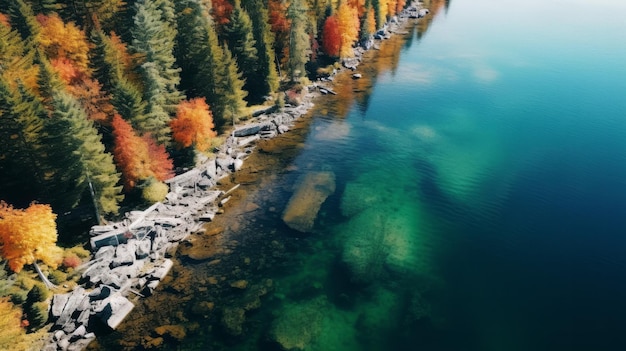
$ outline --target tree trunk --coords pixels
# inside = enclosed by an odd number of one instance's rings
[[[36,262],[34,262],[33,265],[38,274],[40,278],[49,290],[50,289],[56,288],[58,287],[51,282],[50,282],[46,276],[45,276]]]

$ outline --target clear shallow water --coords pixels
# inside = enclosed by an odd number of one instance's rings
[[[192,312],[200,299],[210,300],[202,289],[178,304],[185,317],[165,316],[158,323],[187,320],[188,337],[177,346],[183,350],[279,350],[277,343],[307,350],[446,350],[489,351],[512,350],[626,350],[626,28],[626,22],[620,16],[626,8],[620,1],[519,1],[455,0],[438,13],[426,34],[413,38],[362,69],[377,76],[373,88],[355,80],[336,88],[347,93],[318,103],[303,142],[285,160],[290,168],[255,186],[259,191],[248,196],[261,206],[251,224],[233,235],[252,259],[251,267],[261,266],[252,253],[270,248],[266,257],[277,256],[275,265],[245,275],[251,283],[269,278],[274,282],[258,308],[246,312],[243,335],[232,338],[218,325],[229,307],[242,305],[240,292],[229,292],[216,306],[216,319],[203,319]],[[300,235],[286,227],[279,218],[300,176],[312,171],[334,172],[337,190],[323,203],[312,234]],[[194,285],[203,286],[206,266],[191,264]]]

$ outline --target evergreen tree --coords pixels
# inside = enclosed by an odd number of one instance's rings
[[[10,26],[0,23],[0,73],[5,77],[7,82],[13,82],[13,88],[16,86],[14,82],[20,81],[30,87],[35,87],[38,70],[33,61],[35,52],[30,45],[26,45],[21,36],[16,30],[12,30]]]
[[[12,28],[16,30],[21,35],[22,39],[31,45],[39,32],[39,26],[35,18],[32,7],[27,3],[22,0],[16,0],[12,1],[7,1],[8,5],[7,11],[9,16]]]
[[[291,26],[289,42],[289,55],[287,67],[290,79],[295,82],[306,76],[305,65],[308,61],[308,55],[310,48],[309,34],[307,32],[307,11],[304,0],[293,0],[288,8],[287,15],[288,19],[291,20]]]
[[[58,11],[62,7],[54,0],[30,0],[29,2],[32,8],[34,13],[37,14],[41,13],[45,15]]]
[[[46,113],[42,105],[38,101],[35,96],[26,92],[21,85],[15,88],[11,87],[4,77],[0,76],[0,140],[3,140],[0,144],[0,181],[2,185],[0,193],[0,197],[20,206],[25,206],[34,199],[43,199],[42,195],[44,191],[43,184],[44,180],[39,157],[43,144],[40,138]]]
[[[178,104],[184,97],[177,87],[180,82],[180,69],[176,68],[173,50],[177,32],[173,6],[170,0],[141,0],[136,3],[136,14],[134,18],[134,25],[131,31],[133,36],[132,48],[134,52],[142,56],[144,62],[139,68],[143,79],[144,87],[143,97],[147,104],[145,119],[137,121],[137,127],[143,133],[150,133],[161,143],[167,143],[170,139],[171,132],[169,128],[170,116],[174,114]]]
[[[224,27],[224,37],[227,41],[229,48],[236,60],[239,68],[241,69],[243,78],[245,82],[243,89],[248,92],[248,98],[257,101],[259,97],[259,89],[262,84],[263,78],[257,75],[258,69],[258,58],[256,44],[253,33],[252,21],[247,13],[241,6],[240,0],[235,0],[235,5],[229,22]]]
[[[137,128],[139,128],[139,124],[146,119],[145,115],[146,103],[143,101],[139,92],[128,80],[121,76],[118,81],[115,82],[111,92],[112,98],[111,102],[117,111],[125,120],[129,121]]]
[[[51,118],[47,120],[45,127],[45,136],[49,145],[54,146],[51,151],[59,154],[54,158],[59,163],[65,163],[64,167],[54,174],[55,178],[69,178],[67,188],[72,191],[65,195],[67,201],[78,202],[87,188],[91,191],[96,209],[101,215],[117,213],[121,199],[121,188],[118,184],[120,180],[120,176],[116,171],[111,154],[107,153],[99,135],[92,121],[87,118],[87,114],[76,99],[64,91],[58,91],[53,97],[54,112]],[[71,170],[73,174],[70,178],[66,173]]]
[[[178,51],[178,58],[183,71],[183,76],[188,82],[190,96],[206,98],[207,103],[211,106],[217,128],[220,129],[231,122],[231,117],[238,114],[243,105],[242,99],[246,96],[242,88],[243,83],[235,61],[230,53],[226,54],[227,48],[220,46],[214,23],[208,14],[209,10],[203,0],[183,0],[178,3],[179,46],[187,49]]]
[[[258,60],[257,63],[256,81],[260,84],[247,92],[253,95],[249,97],[249,101],[260,102],[260,99],[273,93],[278,89],[279,81],[276,69],[276,57],[273,49],[275,40],[274,34],[270,31],[269,17],[268,12],[262,0],[251,0],[245,2],[245,7],[252,21],[253,31]]]
[[[245,105],[244,100],[247,94],[245,90],[243,89],[244,83],[241,72],[239,72],[237,64],[229,49],[225,46],[223,49],[223,61],[226,69],[224,78],[220,83],[218,87],[218,94],[220,95],[223,120],[222,128],[225,124],[238,122],[238,117]]]

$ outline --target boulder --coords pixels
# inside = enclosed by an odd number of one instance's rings
[[[335,189],[335,173],[323,171],[324,172],[314,172],[308,173],[302,177],[298,183],[296,190],[290,199],[281,219],[291,228],[301,232],[308,232],[312,229],[319,210],[321,206],[328,196],[334,193]]]
[[[329,307],[326,298],[319,297],[304,303],[288,304],[281,308],[277,313],[277,317],[274,321],[270,329],[269,338],[278,344],[284,350],[303,350],[308,349],[310,345],[320,334],[322,330],[322,324],[324,320],[324,313]]]
[[[243,137],[248,136],[259,133],[263,127],[265,125],[261,123],[254,123],[256,124],[252,124],[236,129],[232,134],[236,137]]]

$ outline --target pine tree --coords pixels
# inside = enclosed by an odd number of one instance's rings
[[[248,98],[256,102],[258,98],[259,89],[262,84],[262,77],[257,76],[258,66],[258,57],[255,38],[254,40],[252,21],[247,13],[241,6],[240,0],[235,0],[235,5],[229,23],[224,26],[224,37],[228,44],[229,49],[235,58],[238,66],[242,72],[242,76],[245,81],[243,88],[248,92]]]
[[[179,46],[187,49],[179,51],[178,58],[183,70],[183,76],[188,80],[190,96],[200,96],[206,98],[207,103],[211,106],[218,130],[232,122],[232,116],[237,116],[242,107],[246,93],[242,88],[244,83],[239,72],[235,61],[227,48],[220,45],[214,25],[202,0],[183,0],[178,3],[179,41]]]
[[[224,123],[221,127],[228,123],[234,123],[238,122],[238,117],[245,106],[244,98],[245,100],[247,93],[243,88],[244,84],[241,73],[239,70],[237,64],[228,47],[224,46],[223,49],[223,61],[225,65],[224,79],[219,82],[218,93],[220,95],[222,115],[224,119]]]
[[[106,152],[100,136],[94,126],[93,121],[89,120],[86,113],[77,100],[66,92],[60,91],[54,95],[53,103],[54,111],[52,116],[45,125],[46,138],[51,141],[50,145],[56,145],[60,154],[57,160],[64,160],[68,166],[63,169],[63,174],[68,169],[77,169],[80,175],[71,177],[77,190],[84,192],[89,186],[95,195],[94,202],[97,210],[102,215],[106,214],[117,213],[122,196],[120,194],[122,188],[117,185],[121,177],[116,171],[111,154]]]
[[[29,0],[34,13],[37,14],[41,13],[45,15],[49,15],[53,12],[57,12],[62,7],[54,0]]]
[[[307,32],[307,10],[303,0],[293,0],[290,5],[287,12],[287,18],[291,21],[291,25],[289,43],[288,73],[290,78],[293,82],[299,81],[301,77],[306,77],[305,65],[308,61],[308,54],[310,47],[309,35]]]
[[[18,32],[7,25],[0,23],[0,64],[1,66],[0,73],[5,77],[7,82],[12,82],[13,87],[16,87],[15,82],[20,81],[27,86],[31,88],[35,87],[37,79],[38,69],[34,62],[35,50],[32,49],[32,46],[26,45]]]
[[[33,41],[39,33],[40,29],[35,17],[32,7],[27,3],[22,0],[14,0],[12,1],[7,1],[7,13],[10,19],[11,25],[21,35],[22,39],[27,42],[27,45],[33,45]]]
[[[249,101],[260,102],[260,99],[273,93],[278,89],[279,81],[278,75],[276,69],[276,57],[273,49],[275,40],[274,35],[271,31],[268,12],[265,8],[262,0],[249,0],[244,3],[247,11],[252,21],[254,39],[258,57],[257,66],[256,79],[260,84],[248,91],[253,95],[249,97]]]
[[[115,82],[111,92],[112,98],[111,102],[119,114],[126,120],[131,121],[136,128],[139,128],[139,124],[146,119],[145,115],[146,103],[142,100],[140,92],[127,80],[123,77],[119,77],[119,81]]]
[[[137,121],[137,125],[142,133],[150,133],[161,143],[167,143],[170,139],[171,132],[169,128],[170,115],[174,115],[176,106],[184,97],[177,87],[180,83],[180,69],[175,67],[174,44],[177,32],[173,6],[170,0],[139,0],[136,4],[136,14],[134,18],[134,25],[131,30],[133,37],[132,50],[143,57],[144,62],[140,67],[144,85],[144,92],[143,97],[147,104],[145,119]]]
[[[26,90],[20,85],[14,88],[0,75],[0,141],[0,170],[0,181],[3,185],[0,189],[0,197],[20,206],[25,206],[34,199],[42,199],[44,178],[42,173],[40,157],[43,143],[40,138],[46,113],[42,105],[36,97],[31,94],[27,94]]]

